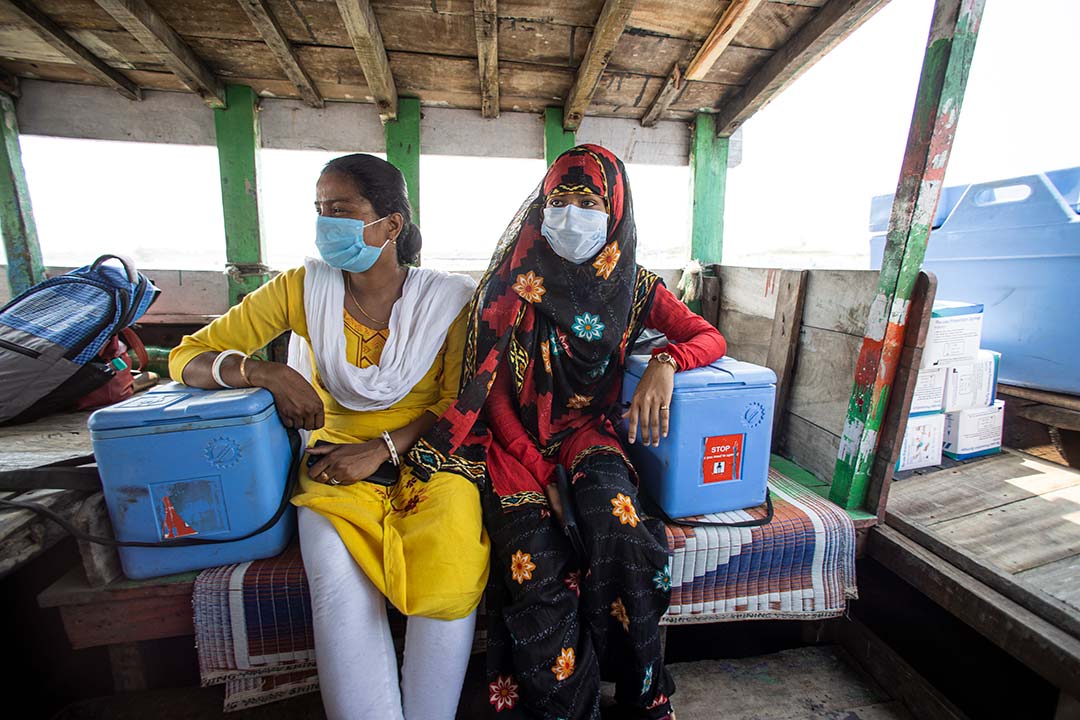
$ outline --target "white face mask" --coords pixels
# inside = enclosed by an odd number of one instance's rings
[[[583,209],[573,205],[568,205],[561,207],[547,207],[543,209],[544,214],[541,229],[542,234],[548,241],[553,251],[561,257],[576,264],[581,264],[595,256],[606,242],[608,219],[608,214],[599,210]]]

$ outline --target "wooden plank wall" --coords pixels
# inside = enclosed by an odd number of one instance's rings
[[[827,482],[831,480],[866,316],[876,289],[878,271],[810,270],[807,275],[802,321],[788,398],[774,449]],[[719,280],[719,308],[714,320],[728,342],[728,354],[741,360],[763,365],[767,364],[782,270],[774,269],[713,266]]]

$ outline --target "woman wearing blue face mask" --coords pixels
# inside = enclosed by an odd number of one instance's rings
[[[453,719],[473,639],[475,612],[488,572],[488,539],[483,531],[477,487],[462,474],[437,473],[420,482],[399,460],[457,397],[466,330],[465,307],[476,285],[467,278],[411,266],[418,258],[422,238],[412,219],[404,178],[395,167],[373,156],[357,154],[335,159],[324,168],[316,187],[315,241],[320,257],[279,275],[220,318],[182,342],[170,356],[170,374],[189,385],[206,388],[260,386],[272,391],[279,414],[286,426],[311,430],[309,459],[301,473],[301,492],[292,501],[298,506],[301,547],[312,597],[317,663],[324,704],[329,718],[403,718],[417,720]],[[401,686],[385,608],[387,598],[408,617]],[[248,355],[283,332],[292,330],[289,365],[256,360]]]
[[[505,232],[471,309],[461,396],[406,458],[419,475],[479,465],[486,468],[482,499],[493,550],[491,580],[487,596],[489,701],[501,718],[600,720],[600,675],[616,680],[616,699],[629,719],[672,720],[673,680],[664,668],[658,625],[670,599],[671,567],[662,524],[641,512],[635,474],[614,425],[620,413],[619,398],[627,355],[645,327],[665,332],[669,344],[655,351],[628,408],[629,442],[661,443],[668,430],[668,410],[676,372],[708,364],[725,354],[725,341],[718,331],[678,301],[653,274],[637,264],[633,202],[623,162],[603,147],[585,144],[560,154]]]

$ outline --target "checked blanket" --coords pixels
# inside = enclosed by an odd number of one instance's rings
[[[855,579],[855,531],[847,514],[812,491],[771,469],[769,483],[774,503],[774,520],[764,527],[742,528],[666,526],[671,552],[671,606],[661,624],[719,622],[750,619],[819,619],[843,615],[847,600],[857,598]],[[238,710],[317,690],[311,607],[299,550],[295,545],[275,558],[209,569],[198,576],[192,597],[202,685],[226,685],[225,711]],[[705,516],[707,521],[734,522],[762,518],[764,507]]]

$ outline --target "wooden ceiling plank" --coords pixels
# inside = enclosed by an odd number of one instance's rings
[[[141,89],[123,74],[109,66],[72,37],[48,16],[27,0],[1,0],[7,6],[26,23],[33,32],[38,35],[47,43],[104,84],[114,89],[126,98],[133,100],[142,100]]]
[[[645,127],[655,126],[671,105],[678,98],[686,84],[678,63],[666,79],[661,89],[641,120],[641,125]]]
[[[499,114],[498,43],[498,29],[497,0],[475,0],[475,16],[481,95],[481,115],[486,118],[497,118]]]
[[[291,81],[295,84],[302,99],[310,106],[316,108],[326,107],[324,100],[308,74],[299,63],[290,43],[272,12],[266,0],[237,0],[245,12],[271,52]]]
[[[612,53],[626,26],[636,0],[606,0],[597,22],[596,27],[583,60],[579,67],[564,108],[564,129],[568,131],[576,131],[583,119]]]
[[[733,0],[721,17],[686,70],[685,75],[688,80],[698,81],[703,79],[720,56],[724,52],[763,0]]]
[[[889,0],[831,0],[754,74],[743,89],[720,107],[717,119],[717,132],[721,135],[730,135],[746,120],[766,105],[820,59],[877,12]]]
[[[685,71],[677,64],[641,121],[642,126],[650,127],[656,124],[665,114],[681,93],[686,81],[699,81],[703,80],[746,23],[763,0],[734,0],[731,4],[727,7],[709,35],[688,64]]]
[[[98,5],[107,12],[145,47],[159,57],[164,65],[169,68],[186,87],[199,95],[212,108],[223,108],[227,105],[223,85],[158,13],[143,0],[94,0]]]
[[[396,119],[398,107],[398,97],[395,82],[390,70],[388,59],[380,30],[369,0],[335,0],[345,25],[358,60],[369,87],[383,123]]]

